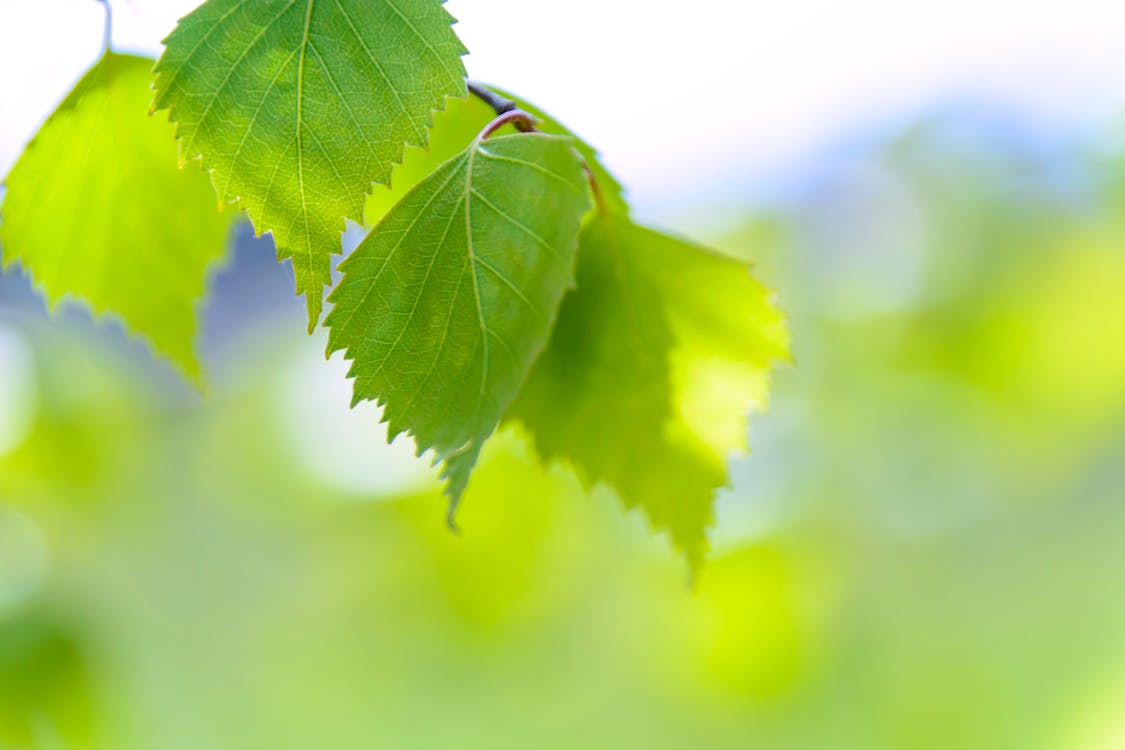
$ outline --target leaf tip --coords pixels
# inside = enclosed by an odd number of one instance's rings
[[[308,318],[307,325],[307,334],[310,335],[314,334],[320,321],[322,310],[322,301],[321,297],[323,289],[316,292],[311,291],[305,292],[307,314]]]
[[[457,521],[457,513],[459,509],[460,501],[460,495],[450,498],[447,508],[446,515],[446,525],[451,534],[455,536],[462,536],[462,530]]]

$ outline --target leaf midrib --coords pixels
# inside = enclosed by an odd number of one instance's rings
[[[304,66],[309,38],[309,32],[314,4],[314,0],[308,0],[298,63],[296,130],[297,159],[298,165],[298,184],[300,192],[302,205],[302,218],[304,226],[305,252],[310,269],[313,265],[313,259],[311,237],[309,230],[309,213],[307,207],[306,191],[303,173],[303,153],[302,132],[303,122]],[[310,321],[310,328],[314,325]]]
[[[469,155],[465,191],[463,197],[467,239],[466,244],[471,274],[473,282],[474,295],[481,332],[483,353],[482,362],[482,373],[479,394],[472,421],[474,426],[479,416],[480,406],[485,395],[488,376],[489,347],[488,340],[488,328],[485,321],[476,268],[476,255],[474,246],[471,219],[471,198],[473,194],[473,172],[477,151],[480,147],[481,141],[479,136],[471,145]]]
[[[449,175],[439,188],[435,190],[397,240],[368,286],[367,290],[342,323],[332,327],[342,331],[347,329],[359,309],[363,308],[379,280],[408,236],[428,209],[437,199],[445,188],[457,175],[463,167],[458,167],[451,170]]]

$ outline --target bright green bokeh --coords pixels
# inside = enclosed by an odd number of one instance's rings
[[[295,426],[286,407],[294,362],[317,357],[320,344],[270,325],[247,332],[239,362],[198,406],[171,409],[150,378],[110,350],[31,315],[0,321],[34,353],[34,406],[27,436],[0,459],[0,495],[22,541],[0,573],[0,591],[21,591],[0,617],[0,745],[152,750],[212,748],[675,748],[1108,750],[1125,737],[1125,600],[1118,594],[1125,556],[1125,372],[1125,231],[1122,164],[1075,149],[1052,155],[937,121],[860,152],[775,210],[745,217],[745,230],[713,241],[758,263],[756,274],[782,295],[793,332],[795,364],[775,375],[771,411],[754,421],[754,454],[733,464],[734,489],[720,501],[714,550],[691,591],[676,553],[606,491],[586,492],[570,469],[541,469],[525,434],[509,429],[486,446],[462,507],[460,537],[445,530],[443,497],[433,483],[368,497],[319,474],[285,435],[298,428],[331,443],[337,434],[312,419]]]

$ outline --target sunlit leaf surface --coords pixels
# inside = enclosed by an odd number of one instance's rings
[[[148,84],[152,59],[109,53],[94,66],[46,122],[7,178],[0,230],[4,266],[19,261],[53,305],[72,294],[97,312],[116,315],[192,378],[201,375],[193,346],[197,325],[197,306],[206,286],[207,269],[223,255],[225,236],[234,212],[218,213],[205,177],[177,169],[171,126],[147,115],[150,92]]]
[[[222,202],[239,200],[259,232],[272,231],[280,259],[292,259],[299,294],[306,294],[310,331],[320,317],[323,288],[330,284],[331,256],[338,252],[346,217],[361,221],[365,197],[374,182],[389,182],[392,164],[401,160],[405,145],[425,145],[433,111],[443,108],[446,96],[464,96],[463,48],[451,28],[452,19],[438,0],[313,0],[282,2],[210,0],[182,20],[166,41],[166,49],[157,66],[155,109],[168,109],[177,129],[182,159],[202,158]]]

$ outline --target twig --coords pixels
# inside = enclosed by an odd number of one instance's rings
[[[530,114],[519,109],[511,109],[495,118],[478,136],[478,140],[484,140],[508,124],[512,125],[522,132],[527,133],[539,132],[535,126],[535,120]]]
[[[536,127],[536,119],[530,114],[520,109],[518,103],[499,95],[480,82],[467,80],[467,88],[470,93],[480,99],[494,110],[497,116],[478,136],[479,141],[487,138],[508,124],[512,124],[517,130],[527,133],[539,132]],[[596,206],[601,213],[606,213],[606,206],[600,186],[587,160],[579,153],[583,169],[587,177]]]
[[[498,116],[503,115],[511,111],[518,109],[518,104],[514,101],[500,96],[481,83],[473,80],[467,80],[467,87],[469,92],[483,101],[491,107],[495,111]]]

